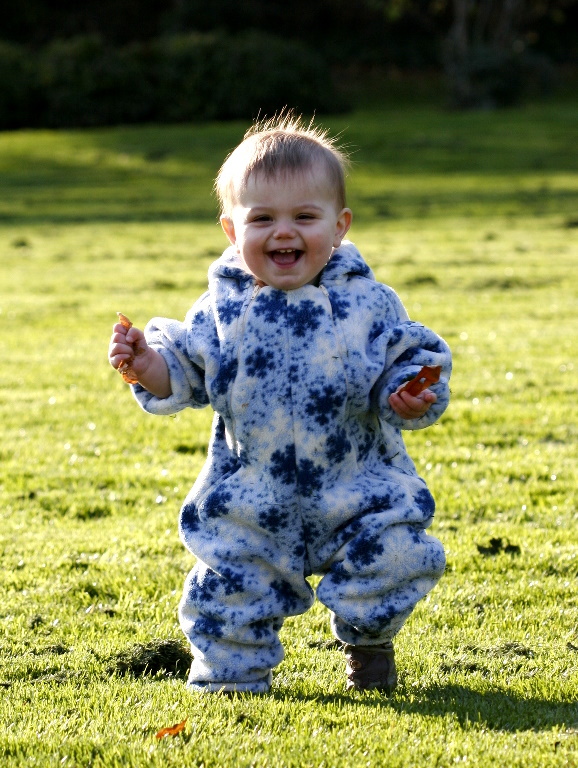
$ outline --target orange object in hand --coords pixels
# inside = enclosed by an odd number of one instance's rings
[[[404,384],[396,390],[396,394],[406,391],[414,397],[418,395],[430,386],[430,385],[438,382],[441,374],[442,366],[424,366],[415,377]]]
[[[133,357],[132,357],[124,362],[119,366],[118,371],[126,383],[130,384],[134,384],[138,383],[138,379],[132,368],[131,364],[135,356],[139,354],[138,346],[135,341],[133,345]],[[128,331],[133,325],[131,321],[122,312],[117,312],[118,317],[121,324]]]

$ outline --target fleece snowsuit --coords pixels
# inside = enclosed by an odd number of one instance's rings
[[[379,644],[394,637],[415,606],[434,586],[445,568],[441,542],[424,532],[432,520],[435,502],[406,451],[400,430],[426,427],[438,419],[448,405],[451,358],[447,343],[423,325],[409,321],[401,302],[390,288],[377,282],[353,244],[345,241],[334,253],[321,275],[319,286],[309,285],[286,292],[258,284],[242,267],[234,248],[228,248],[209,270],[209,289],[194,305],[183,322],[155,318],[145,328],[148,343],[163,355],[169,367],[172,395],[160,400],[136,384],[133,390],[141,406],[150,413],[171,414],[185,408],[211,405],[215,412],[208,459],[181,509],[180,532],[185,545],[198,559],[187,579],[180,607],[180,620],[194,655],[188,686],[206,690],[231,689],[261,692],[269,689],[272,668],[284,658],[278,634],[285,617],[302,613],[312,605],[315,596],[305,577],[313,573],[323,574],[316,595],[330,610],[332,629],[337,638],[349,644]],[[432,388],[438,399],[421,419],[410,421],[399,418],[388,404],[388,396],[425,365],[442,365],[442,378]]]

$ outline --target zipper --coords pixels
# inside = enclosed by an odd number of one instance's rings
[[[321,284],[320,283],[319,288],[326,298],[329,306],[329,309],[332,321],[334,320],[333,315],[332,306],[330,300],[328,291],[325,285]]]
[[[241,325],[239,335],[240,342],[245,332],[247,317],[251,304],[256,297],[262,286],[256,283],[253,288],[252,293],[247,304],[243,314],[242,324]],[[239,346],[238,355],[239,360],[240,348],[240,344]]]

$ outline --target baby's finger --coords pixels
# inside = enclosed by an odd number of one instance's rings
[[[145,346],[145,340],[144,333],[134,326],[128,329],[120,323],[116,323],[113,328],[113,334],[111,338],[113,342],[123,342],[132,347],[136,344],[138,344],[140,348]]]
[[[126,332],[126,338],[127,342],[134,346],[136,343],[139,346],[144,347],[146,344],[144,332],[139,329],[133,326]]]
[[[113,334],[119,336],[126,337],[132,332],[132,328],[129,329],[120,323],[115,323],[113,327]]]
[[[127,339],[126,335],[121,332],[114,332],[111,337],[109,346],[111,347],[115,344],[120,344],[128,347],[131,346],[129,341]]]
[[[133,351],[131,346],[124,343],[115,343],[111,342],[109,346],[108,353],[109,357],[117,356],[120,355],[128,358],[129,357],[133,356]]]
[[[125,354],[119,353],[117,354],[109,354],[109,361],[112,367],[118,370],[121,365],[131,359],[132,356]]]
[[[431,404],[437,400],[437,396],[433,391],[426,389],[419,394],[414,396],[405,391],[396,394],[405,404],[410,410],[418,412],[425,412],[429,406]]]
[[[407,405],[401,398],[398,394],[394,393],[389,397],[389,403],[392,408],[395,412],[398,415],[402,418],[407,419],[412,418],[411,413]]]
[[[431,403],[425,395],[425,391],[418,396],[411,396],[408,392],[394,393],[390,396],[389,401],[392,408],[401,418],[408,419],[414,419],[419,418],[427,412]],[[434,393],[429,393],[433,395],[435,399]]]

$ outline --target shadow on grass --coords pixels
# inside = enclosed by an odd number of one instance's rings
[[[120,651],[108,659],[109,665],[107,669],[107,674],[131,675],[137,677],[158,675],[178,678],[186,680],[192,659],[189,650],[182,641],[171,639],[157,639],[145,644],[136,643],[127,648]]]
[[[46,198],[39,183],[39,196],[25,190],[14,193],[7,203],[0,207],[0,226],[42,225],[153,223],[216,223],[217,209],[213,202],[208,184],[205,192],[195,199],[183,185],[178,195],[179,182],[175,181],[171,189],[160,189],[152,196],[137,189],[131,198],[132,187],[124,196],[116,193],[123,187],[119,181],[107,200],[103,200],[95,193],[78,188],[72,199]],[[407,218],[428,218],[435,219],[449,215],[472,216],[488,215],[490,211],[504,215],[515,215],[524,211],[527,215],[542,216],[557,214],[564,219],[560,226],[566,229],[576,228],[578,219],[570,212],[575,208],[576,192],[572,187],[552,189],[543,186],[536,189],[519,190],[513,186],[503,191],[478,189],[445,192],[439,189],[434,192],[397,192],[395,198],[352,195],[356,219],[361,224],[367,224],[383,218],[402,221]],[[67,188],[69,195],[72,188],[70,184]]]
[[[303,695],[296,698],[330,704],[334,703],[375,708],[389,707],[399,713],[441,717],[453,714],[462,726],[472,725],[498,731],[549,730],[555,727],[578,725],[578,705],[572,702],[551,700],[535,697],[523,699],[507,692],[498,690],[483,693],[462,685],[449,684],[435,686],[420,692],[420,697],[410,701],[404,700],[402,691],[390,698],[372,692],[364,693],[321,695]],[[274,691],[273,698],[287,700],[287,696]]]
[[[370,708],[388,707],[401,714],[415,714],[440,717],[455,716],[462,726],[472,725],[498,731],[549,730],[554,727],[578,725],[578,704],[574,702],[549,700],[536,696],[524,698],[503,690],[481,692],[463,685],[453,684],[439,684],[420,691],[411,697],[406,696],[403,685],[393,697],[389,698],[375,691],[325,695],[307,695],[273,690],[270,695],[273,699],[286,701],[292,699],[317,702],[321,705],[326,704],[355,705]],[[191,659],[188,648],[179,640],[169,639],[156,639],[146,644],[134,644],[109,659],[108,673],[136,676],[169,677],[186,680]],[[336,641],[330,641],[332,647]]]
[[[16,213],[4,213],[0,211],[0,226],[39,225],[55,224],[60,225],[91,224],[119,224],[142,223],[154,224],[171,223],[201,223],[214,224],[217,218],[216,211],[203,211],[190,210],[178,211],[173,209],[161,210],[157,208],[132,211],[123,210],[111,211],[97,211],[89,210],[82,212],[80,205],[77,211],[70,213],[59,211],[52,211],[42,214],[30,212]]]

